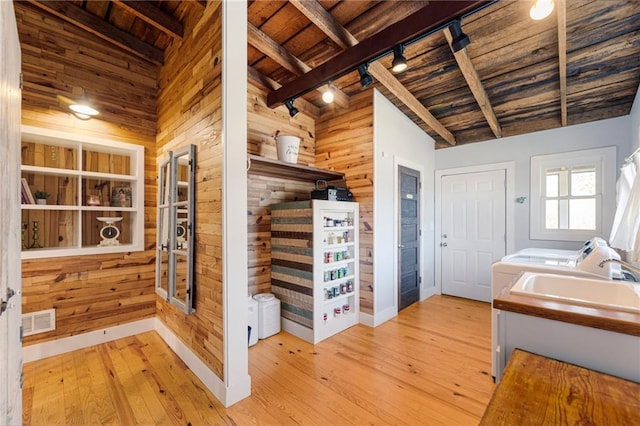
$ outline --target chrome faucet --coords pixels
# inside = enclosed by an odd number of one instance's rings
[[[624,269],[635,272],[636,274],[640,274],[640,268],[637,267],[627,262],[617,259],[612,258],[608,258],[603,260],[597,265],[602,268],[603,268],[606,263],[613,262],[620,264],[623,268]]]

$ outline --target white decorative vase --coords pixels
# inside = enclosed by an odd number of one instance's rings
[[[38,198],[37,200],[36,198],[36,204],[41,205],[45,205],[47,204],[47,200],[46,199],[42,199]]]
[[[298,154],[299,150],[300,138],[296,136],[284,135],[280,135],[275,138],[276,139],[277,153],[278,160],[290,163],[297,163]]]

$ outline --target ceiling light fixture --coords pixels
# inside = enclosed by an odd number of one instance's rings
[[[392,63],[392,72],[397,73],[404,71],[407,67],[407,59],[403,56],[404,49],[404,45],[400,44],[395,46],[393,51],[394,57]]]
[[[553,0],[535,0],[535,1],[530,10],[529,14],[532,19],[536,20],[540,20],[545,18],[551,14],[554,8],[554,4]]]
[[[460,20],[455,20],[451,22],[449,28],[451,33],[452,39],[451,46],[453,51],[456,52],[466,47],[470,42],[470,40],[468,36],[462,32]]]
[[[295,98],[289,98],[291,99],[287,99],[284,103],[288,110],[291,117],[293,117],[300,111],[293,105],[294,99]]]
[[[333,103],[335,95],[334,92],[331,82],[330,81],[327,85],[327,89],[323,92],[322,97],[323,101],[327,104]]]
[[[362,64],[357,67],[360,77],[360,82],[362,87],[365,88],[369,86],[369,85],[373,83],[373,78],[368,72],[368,65],[366,64]]]
[[[69,108],[76,117],[83,120],[87,120],[99,114],[99,111],[94,108],[90,105],[87,97],[84,91],[82,97],[76,102],[69,105]]]

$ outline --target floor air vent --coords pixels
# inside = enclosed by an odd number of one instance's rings
[[[50,331],[55,329],[55,309],[51,309],[25,314],[22,315],[22,320],[23,336],[26,336]]]

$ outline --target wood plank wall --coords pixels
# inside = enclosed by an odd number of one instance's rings
[[[205,10],[195,15],[186,17],[185,36],[181,42],[176,41],[165,52],[165,63],[159,73],[157,156],[162,156],[169,150],[189,144],[196,144],[195,257],[195,313],[186,315],[157,297],[157,315],[219,378],[224,379],[223,334],[222,231],[222,163],[223,159],[222,134],[222,89],[221,82],[222,38],[221,1],[209,1]]]
[[[249,294],[267,293],[271,292],[271,204],[309,199],[310,193],[315,184],[260,176],[249,175],[248,186],[248,288]]]
[[[28,345],[116,325],[153,316],[155,312],[154,278],[155,240],[155,167],[156,99],[158,67],[120,50],[88,33],[30,6],[25,2],[14,2],[22,53],[22,70],[24,77],[22,105],[22,124],[30,125],[142,145],[145,149],[145,252],[32,260],[22,262],[23,290],[23,312],[27,313],[56,307],[56,330],[26,337],[24,344]],[[70,114],[55,96],[80,97],[83,89],[101,112],[100,117],[85,121],[79,120]]]
[[[271,225],[271,204],[289,201],[308,200],[315,183],[288,180],[248,174],[248,218],[248,290],[250,294],[271,292],[271,243],[270,239]],[[247,102],[248,114],[248,153],[275,159],[277,158],[275,140],[276,133],[299,136],[301,140],[298,163],[313,166],[315,162],[315,120],[301,112],[291,119],[285,106],[271,109],[266,106],[266,91],[249,81]]]
[[[316,120],[316,167],[344,172],[347,183],[360,207],[360,312],[373,314],[373,288],[374,284],[373,269],[373,168],[373,103],[372,90],[366,90],[350,99],[349,111],[328,111]]]
[[[313,118],[299,112],[295,117],[290,117],[285,105],[274,109],[267,107],[266,102],[267,91],[249,82],[248,83],[247,113],[248,153],[275,159],[277,158],[275,139],[276,135],[293,135],[301,138],[298,160],[298,164],[314,166],[315,162],[315,122]]]

